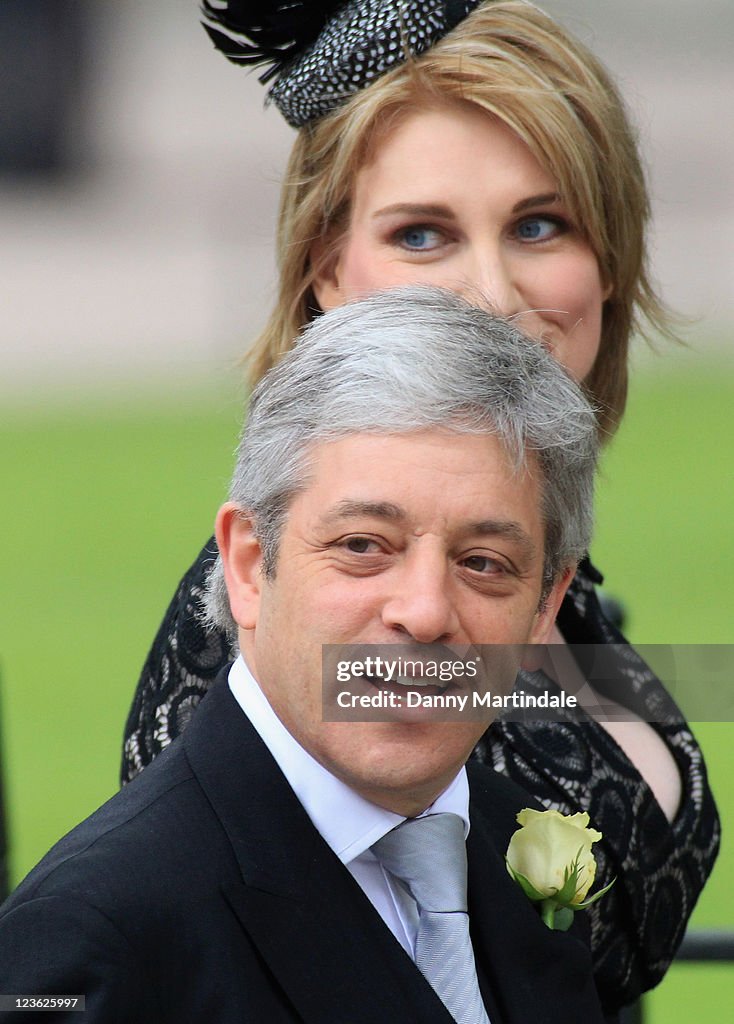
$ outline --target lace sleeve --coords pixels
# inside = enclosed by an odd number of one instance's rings
[[[122,784],[127,783],[158,755],[186,726],[192,713],[220,671],[231,659],[229,643],[224,634],[204,627],[202,619],[205,583],[218,554],[215,540],[211,537],[180,582],[151,647],[139,679],[125,728],[121,775]]]

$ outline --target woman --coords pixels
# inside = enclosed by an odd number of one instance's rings
[[[644,240],[649,205],[635,142],[616,90],[594,58],[541,11],[523,2],[405,3],[371,0],[338,5],[326,27],[287,25],[296,39],[270,93],[289,121],[300,129],[286,176],[279,229],[280,289],[278,304],[251,355],[251,375],[254,382],[291,346],[301,326],[319,312],[363,293],[408,282],[441,284],[499,308],[550,350],[589,391],[605,436],[611,438],[626,405],[628,339],[635,326],[665,327],[665,314],[647,277]],[[599,882],[619,879],[607,897],[591,909],[596,977],[604,1004],[611,1012],[657,982],[669,964],[718,849],[718,822],[700,751],[675,710],[663,723],[494,723],[481,742],[475,757],[516,779],[547,805],[566,811],[588,810],[604,837],[599,856]],[[203,587],[217,551],[211,540],[182,581],[145,665],[128,722],[122,780],[133,777],[184,727],[189,715],[230,654],[226,637],[205,631],[200,617]],[[615,645],[625,642],[601,613],[593,586],[602,579],[587,561],[581,566],[559,616],[556,654],[544,671],[577,686],[585,671],[562,643]],[[215,17],[210,34],[232,59],[249,63],[286,46],[267,17],[247,27],[232,3]],[[632,650],[608,646],[614,675],[625,683],[627,706],[649,714],[661,699],[662,686]]]

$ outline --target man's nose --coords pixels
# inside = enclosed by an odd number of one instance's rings
[[[403,566],[393,579],[393,588],[383,607],[383,623],[391,629],[420,643],[447,642],[458,638],[459,618],[455,604],[448,566],[444,557],[437,554],[413,553],[407,557]]]

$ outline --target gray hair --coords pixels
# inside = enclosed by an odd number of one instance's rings
[[[564,369],[537,342],[527,339],[513,325],[441,288],[411,287],[386,291],[337,308],[316,319],[303,332],[295,347],[261,380],[251,396],[248,419],[240,441],[229,497],[251,518],[262,549],[264,575],[274,577],[280,534],[291,500],[308,485],[311,453],[316,445],[354,434],[403,434],[440,427],[471,434],[493,434],[501,440],[519,470],[525,463],[528,451],[535,454],[542,476],[542,513],[545,527],[544,596],[561,573],[578,562],[589,545],[593,522],[593,481],[598,449],[597,424],[593,409]],[[206,608],[209,622],[236,635],[220,558],[209,579]]]

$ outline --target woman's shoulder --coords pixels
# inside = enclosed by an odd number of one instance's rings
[[[221,670],[231,659],[231,649],[227,636],[205,624],[204,603],[207,580],[218,556],[216,541],[212,536],[204,545],[180,581],[156,634],[142,669],[126,724],[120,781],[127,783],[156,757],[158,753],[183,731],[195,709]]]

